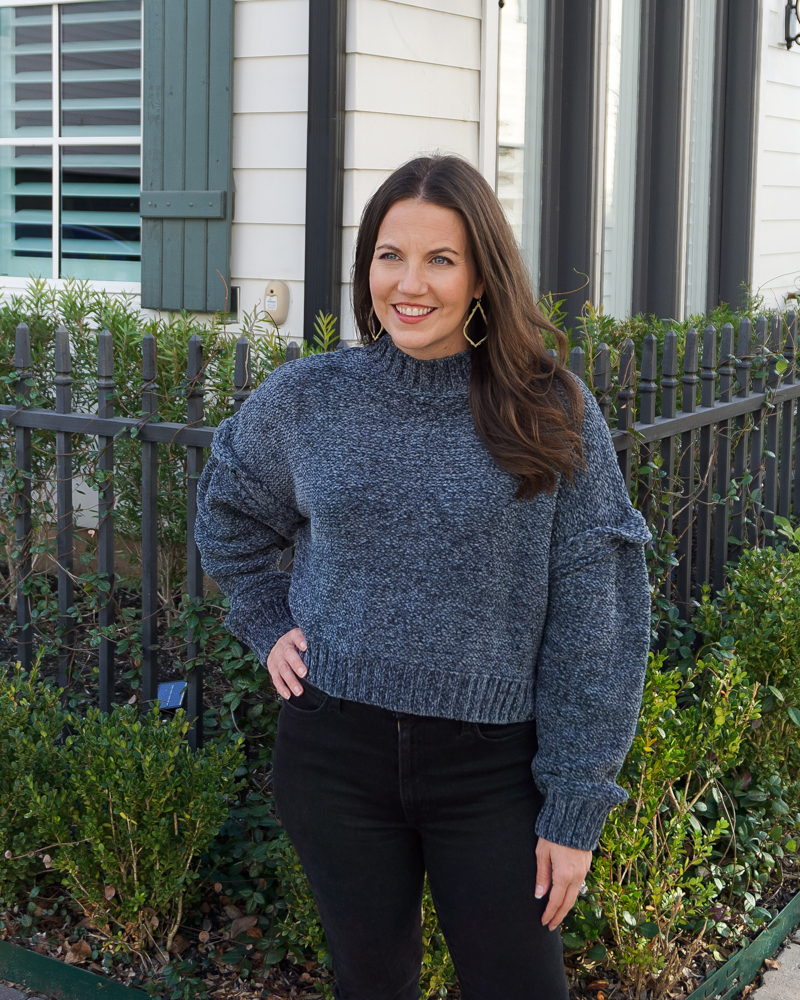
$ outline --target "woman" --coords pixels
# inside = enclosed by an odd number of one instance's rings
[[[648,645],[650,606],[643,549],[650,535],[628,498],[607,427],[591,394],[544,350],[541,330],[556,331],[536,307],[520,254],[496,197],[480,174],[460,158],[436,155],[407,162],[383,183],[364,210],[357,243],[353,284],[355,318],[365,347],[300,359],[280,367],[218,431],[201,481],[196,535],[205,567],[231,601],[226,626],[265,662],[282,702],[275,755],[274,784],[277,808],[311,882],[331,952],[339,1000],[410,1000],[419,996],[421,898],[425,872],[465,1000],[566,1000],[568,992],[558,925],[574,904],[609,810],[626,796],[614,782],[634,735]],[[280,552],[295,540],[293,574],[278,571]]]

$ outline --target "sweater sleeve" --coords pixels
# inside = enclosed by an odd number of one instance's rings
[[[228,630],[252,649],[263,664],[277,639],[295,626],[288,600],[291,575],[278,569],[282,550],[290,545],[303,519],[297,508],[290,468],[278,435],[270,427],[263,410],[252,397],[239,412],[219,425],[213,440],[212,453],[199,481],[195,535],[203,566],[228,599],[231,609],[224,622]]]
[[[554,843],[585,850],[594,850],[610,810],[628,796],[615,782],[633,739],[640,707],[650,636],[650,597],[644,550],[651,536],[642,516],[632,506],[617,461],[609,430],[593,397],[586,391],[582,433],[586,467],[576,474],[574,486],[563,480],[559,487],[551,542],[548,611],[538,662],[536,711],[539,748],[532,765],[534,780],[546,799],[537,821],[537,834]]]

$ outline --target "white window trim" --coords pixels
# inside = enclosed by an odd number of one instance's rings
[[[56,134],[61,130],[60,82],[60,27],[59,8],[62,4],[76,0],[58,0],[50,5],[52,9],[52,87],[53,135],[49,137],[0,137],[0,146],[43,146],[53,150],[52,182],[53,215],[52,232],[52,275],[45,281],[54,288],[62,288],[75,279],[60,278],[60,240],[61,236],[60,215],[60,189],[61,173],[60,150],[62,146],[103,145],[138,146],[140,150],[140,172],[142,137],[123,136],[65,137]],[[87,279],[83,279],[91,290],[125,293],[141,294],[141,282],[127,282]],[[0,291],[23,291],[30,286],[30,278],[15,276],[0,276]],[[0,7],[44,6],[40,0],[0,0]],[[143,27],[144,23],[144,4],[142,0],[141,13],[141,51],[144,51]],[[79,0],[81,2],[102,2],[102,0]]]
[[[481,60],[478,168],[492,188],[496,191],[497,183],[498,133],[499,66],[500,26],[499,20],[500,12],[497,0],[483,0],[481,22]]]

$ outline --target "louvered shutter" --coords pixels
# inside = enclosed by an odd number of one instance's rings
[[[226,291],[230,286],[230,238],[233,209],[232,155],[233,0],[144,0],[143,129],[141,213],[142,217],[142,307],[172,310],[213,311],[226,309]]]

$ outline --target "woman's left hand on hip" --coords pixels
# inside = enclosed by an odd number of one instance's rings
[[[592,851],[580,850],[553,843],[539,837],[536,850],[537,866],[536,897],[541,899],[550,889],[550,896],[542,920],[552,931],[561,923],[574,904],[592,862]]]

